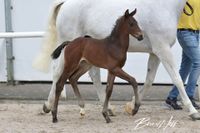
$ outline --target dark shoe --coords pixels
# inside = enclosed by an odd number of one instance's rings
[[[181,106],[177,104],[177,98],[170,98],[168,97],[166,101],[165,101],[167,105],[168,105],[174,109],[175,110],[182,110],[182,107]]]
[[[191,101],[193,106],[197,109],[200,109],[200,106],[195,103],[195,99],[193,97],[189,97],[190,101]]]

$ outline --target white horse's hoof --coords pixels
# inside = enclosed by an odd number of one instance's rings
[[[134,107],[132,103],[133,102],[128,102],[128,104],[127,102],[125,106],[125,110],[128,114],[132,115],[132,110],[133,112]]]
[[[115,116],[116,115],[115,112],[116,109],[115,106],[111,105],[109,105],[108,110],[109,115],[111,116]]]
[[[194,113],[189,116],[193,119],[191,120],[200,120],[200,114],[198,113]]]
[[[80,110],[80,116],[83,118],[85,115],[85,111],[82,107]]]
[[[43,106],[43,110],[45,113],[49,113],[51,111],[48,107],[46,103],[46,101]]]

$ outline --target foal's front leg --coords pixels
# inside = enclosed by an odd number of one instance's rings
[[[113,83],[115,79],[115,76],[109,72],[108,74],[107,83],[106,92],[106,96],[104,104],[102,113],[104,117],[105,118],[107,123],[110,123],[111,121],[108,115],[108,104],[110,97],[112,93],[113,87]]]
[[[155,78],[156,72],[160,63],[160,62],[159,58],[155,55],[151,53],[148,60],[148,66],[147,71],[146,80],[144,84],[143,89],[139,91],[140,99],[141,102],[142,100],[143,99],[144,95],[148,89],[150,89]],[[132,101],[127,103],[125,107],[126,112],[130,114],[132,114],[132,110],[134,106],[135,100],[135,96],[133,96]]]
[[[100,68],[98,68],[94,66],[93,65],[89,71],[89,74],[94,85],[97,92],[98,97],[101,103],[102,104],[103,104],[106,96],[106,92],[105,94],[106,90],[105,89],[101,83]],[[116,114],[114,113],[115,107],[113,106],[109,103],[108,104],[108,111],[109,115],[113,116]]]
[[[125,72],[120,68],[117,68],[111,72],[114,72],[112,73],[119,77],[129,82],[132,86],[134,91],[135,97],[135,107],[136,108],[132,109],[132,115],[134,115],[138,112],[140,105],[140,101],[138,91],[138,86],[136,81],[135,78],[134,78]]]

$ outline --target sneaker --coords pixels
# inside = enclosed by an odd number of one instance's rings
[[[195,99],[193,97],[189,97],[190,100],[192,104],[196,109],[200,109],[200,106],[199,105],[195,103]]]
[[[170,98],[168,97],[166,101],[165,101],[167,105],[168,105],[175,110],[182,110],[182,107],[181,106],[177,104],[177,98]]]

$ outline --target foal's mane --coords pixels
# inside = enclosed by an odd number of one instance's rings
[[[114,26],[109,36],[105,37],[109,40],[112,40],[114,38],[112,37],[117,37],[119,31],[119,27],[124,17],[124,15],[120,17],[116,20],[116,21]]]

